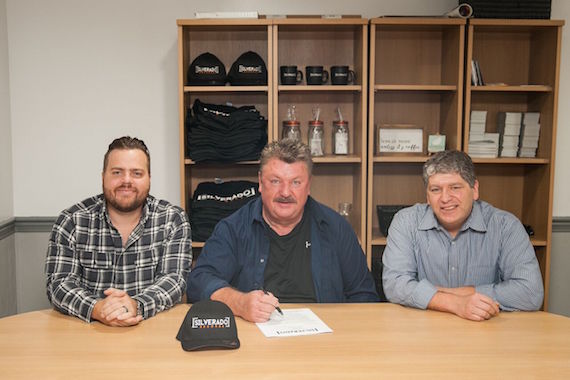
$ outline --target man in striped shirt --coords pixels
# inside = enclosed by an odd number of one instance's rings
[[[479,200],[479,184],[476,178],[473,163],[467,154],[457,151],[445,151],[435,155],[426,162],[422,171],[427,194],[427,204],[418,204],[402,210],[396,214],[390,226],[383,258],[383,284],[385,293],[389,301],[413,307],[449,312],[470,320],[481,321],[489,319],[499,314],[500,310],[538,310],[541,306],[544,293],[541,274],[534,250],[524,227],[515,216]]]
[[[105,156],[102,175],[103,193],[83,201],[63,211],[53,227],[49,242],[45,267],[47,278],[47,296],[56,309],[63,313],[76,316],[87,322],[95,320],[110,326],[131,326],[168,308],[180,301],[186,286],[186,278],[192,260],[190,226],[183,210],[163,200],[158,200],[150,195],[150,156],[144,141],[126,136],[116,139],[111,143]]]

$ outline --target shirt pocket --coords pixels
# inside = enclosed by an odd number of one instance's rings
[[[468,271],[471,282],[470,280],[466,283],[474,286],[486,285],[498,283],[499,279],[499,274],[496,265],[474,265],[469,267]]]
[[[92,285],[110,283],[112,276],[112,254],[107,252],[79,251],[79,258],[83,271],[83,277],[86,282]]]
[[[139,252],[135,261],[136,275],[136,281],[140,283],[152,283],[156,274],[159,258],[159,253],[157,249],[150,249]]]

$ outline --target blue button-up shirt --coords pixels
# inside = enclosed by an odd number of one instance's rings
[[[483,201],[475,201],[470,215],[454,239],[439,223],[430,206],[426,204],[417,204],[396,214],[389,229],[387,244],[383,256],[383,285],[386,296],[392,302],[425,309],[436,292],[438,286],[452,288],[467,286],[474,286],[476,291],[497,301],[503,310],[536,310],[540,308],[544,293],[541,274],[534,250],[523,226],[515,216],[505,211],[498,209]]]
[[[189,275],[187,293],[189,302],[195,302],[202,299],[209,299],[212,293],[221,288],[230,286],[242,292],[247,292],[262,288],[264,284],[264,272],[269,254],[270,244],[263,224],[261,197],[250,202],[229,217],[224,219],[218,223],[212,235],[207,241],[196,262],[196,266]],[[349,223],[334,211],[309,197],[307,202],[311,223],[311,257],[312,273],[317,302],[365,302],[378,300],[374,282],[366,264],[366,258]]]

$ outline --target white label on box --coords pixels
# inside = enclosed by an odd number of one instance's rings
[[[379,128],[379,153],[423,153],[423,129],[399,128]]]

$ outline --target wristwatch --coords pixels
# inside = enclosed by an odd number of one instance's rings
[[[136,315],[139,316],[143,316],[144,319],[144,305],[141,301],[137,300],[137,306]]]

